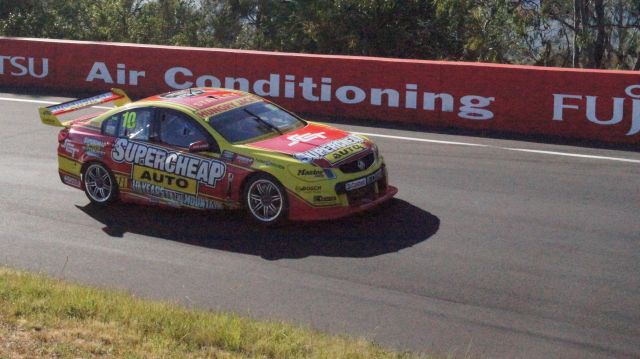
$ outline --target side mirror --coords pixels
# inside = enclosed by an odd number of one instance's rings
[[[191,143],[189,146],[189,152],[199,152],[210,151],[211,147],[211,145],[206,141],[202,140]]]

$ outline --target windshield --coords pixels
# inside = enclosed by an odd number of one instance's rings
[[[269,134],[278,135],[303,127],[305,122],[291,114],[268,102],[259,102],[231,110],[208,118],[207,122],[221,135],[228,141],[232,143],[243,142]]]

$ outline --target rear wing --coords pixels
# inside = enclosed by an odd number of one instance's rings
[[[88,98],[75,100],[55,105],[39,108],[39,112],[42,123],[50,126],[67,127],[72,121],[61,122],[58,116],[67,113],[104,103],[115,102],[115,105],[119,107],[127,104],[131,102],[131,100],[122,89],[112,88],[110,92],[105,93]]]

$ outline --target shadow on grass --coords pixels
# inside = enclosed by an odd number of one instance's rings
[[[254,255],[271,260],[287,258],[302,258],[310,256],[349,257],[370,257],[398,251],[426,240],[435,234],[439,228],[440,220],[435,216],[419,208],[399,199],[394,199],[381,208],[339,220],[318,222],[293,222],[281,227],[265,228],[251,222],[249,218],[240,211],[192,211],[165,209],[157,207],[127,204],[116,204],[104,208],[91,204],[77,207],[91,217],[104,224],[103,230],[112,237],[121,237],[127,232],[171,240],[214,249]]]

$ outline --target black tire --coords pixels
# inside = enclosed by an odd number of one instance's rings
[[[103,206],[113,202],[118,198],[118,187],[114,177],[110,170],[100,163],[92,163],[87,166],[83,172],[83,187],[86,195],[92,203]]]
[[[244,197],[244,202],[249,216],[258,223],[269,226],[284,223],[288,216],[288,203],[286,191],[282,185],[272,176],[264,173],[260,173],[251,177],[245,186]]]

